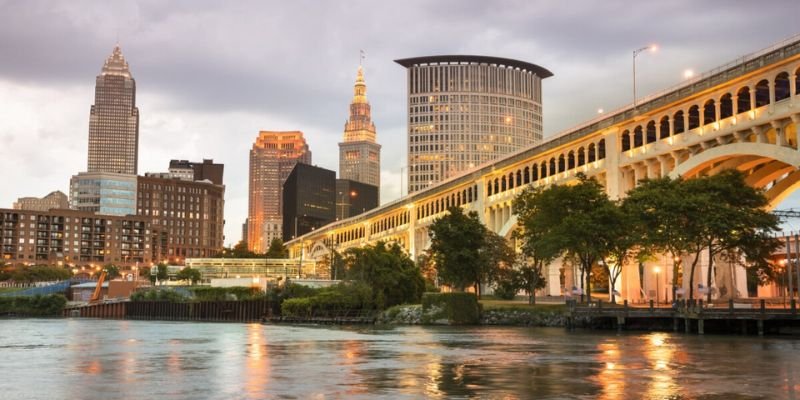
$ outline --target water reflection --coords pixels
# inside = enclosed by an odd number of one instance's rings
[[[646,397],[653,399],[667,398],[671,395],[679,393],[679,388],[675,385],[674,376],[678,369],[668,368],[673,359],[675,351],[674,346],[667,342],[667,334],[663,333],[654,333],[646,337],[644,348],[644,355],[648,363],[648,369],[652,371],[649,382],[647,386]]]
[[[219,399],[300,398],[579,398],[583,399],[756,398],[790,398],[798,389],[800,362],[795,355],[800,348],[799,340],[782,338],[722,337],[652,333],[645,334],[569,333],[558,329],[492,328],[435,328],[409,327],[393,329],[268,326],[257,324],[205,324],[127,321],[47,320],[9,320],[0,322],[0,365],[4,365],[0,388],[3,398],[47,399],[54,398],[202,398]]]
[[[598,382],[602,389],[599,399],[620,399],[625,392],[625,377],[624,370],[625,366],[622,364],[619,346],[615,339],[614,341],[599,343],[598,348],[599,352],[598,357],[601,368],[595,380]]]
[[[246,350],[246,356],[245,381],[244,388],[249,398],[256,398],[263,394],[270,383],[270,375],[271,367],[266,344],[265,333],[262,325],[258,324],[249,324],[247,327],[247,334],[248,338]]]

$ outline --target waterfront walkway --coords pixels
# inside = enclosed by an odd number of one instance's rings
[[[755,304],[747,302],[737,303],[731,300],[725,305],[717,303],[705,304],[702,300],[694,301],[680,301],[672,306],[656,306],[652,301],[646,305],[631,306],[626,301],[621,304],[612,304],[599,301],[586,304],[579,304],[573,301],[568,302],[568,327],[573,329],[578,321],[585,321],[592,325],[613,325],[620,331],[629,326],[640,328],[654,328],[663,327],[665,323],[672,322],[672,331],[680,331],[681,325],[686,333],[695,332],[704,334],[708,324],[714,325],[714,331],[721,330],[728,333],[736,332],[745,334],[754,327],[759,335],[764,335],[765,329],[776,333],[800,326],[796,301],[792,299],[788,307],[781,304],[769,304],[762,298]]]

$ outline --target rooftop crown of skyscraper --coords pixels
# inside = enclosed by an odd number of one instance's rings
[[[345,125],[344,134],[344,142],[359,141],[363,141],[376,142],[376,137],[375,126],[371,119],[371,107],[367,100],[366,93],[367,88],[365,83],[362,66],[358,66],[357,76],[354,88],[354,95],[350,107],[350,113],[349,118]]]
[[[132,78],[129,68],[129,66],[122,53],[120,45],[116,44],[111,55],[106,59],[102,68],[101,75],[112,75],[123,76],[128,78]]]

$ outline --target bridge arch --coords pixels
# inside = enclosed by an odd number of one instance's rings
[[[754,169],[747,179],[748,183],[756,187],[763,187],[769,183],[773,183],[767,188],[766,195],[770,202],[770,209],[775,207],[796,189],[800,188],[800,152],[792,148],[765,143],[758,143],[746,142],[744,143],[733,143],[712,148],[691,157],[676,167],[669,175],[672,179],[681,176],[690,178],[695,176],[708,167],[713,167],[716,163],[731,168]],[[711,173],[718,172],[722,168],[711,168]],[[754,168],[760,166],[759,170]]]

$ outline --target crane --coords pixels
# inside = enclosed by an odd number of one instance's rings
[[[92,296],[91,297],[89,303],[96,303],[100,301],[101,294],[102,290],[102,286],[106,277],[107,271],[103,270],[100,275],[98,279],[97,284]]]

